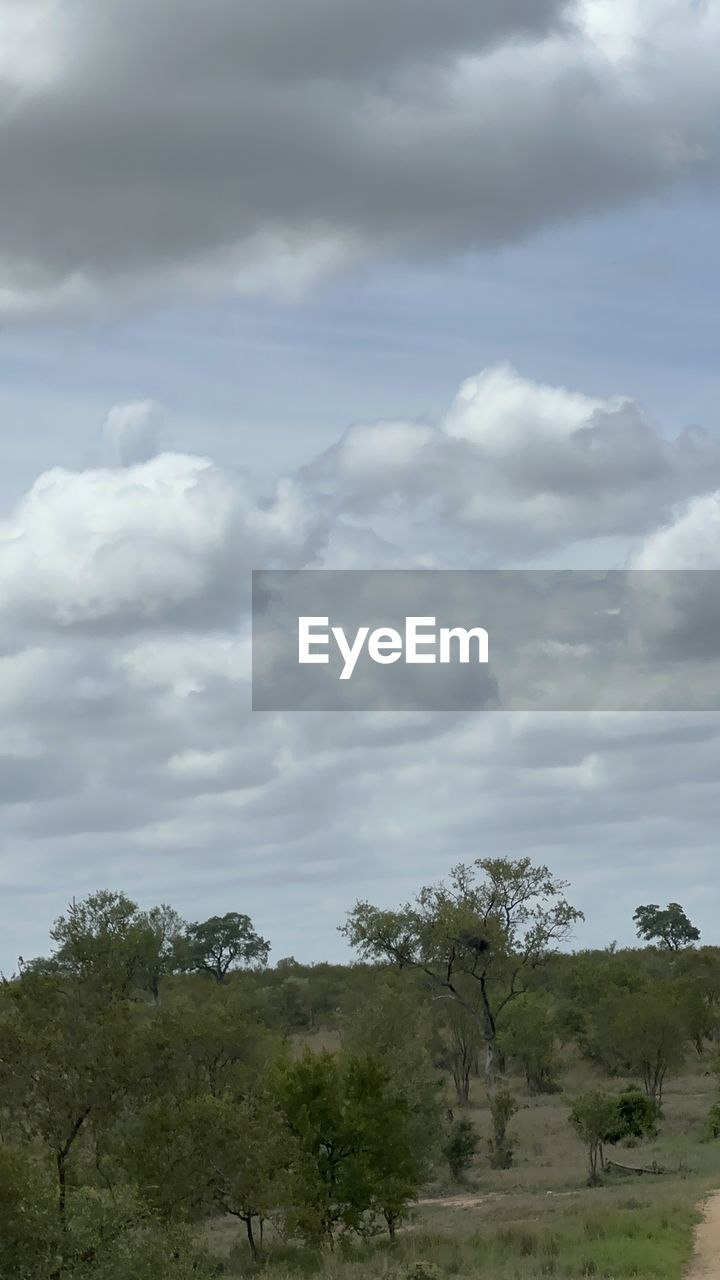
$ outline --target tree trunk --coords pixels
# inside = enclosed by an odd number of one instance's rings
[[[258,1250],[254,1235],[252,1223],[252,1216],[249,1215],[244,1218],[246,1229],[247,1238],[251,1254],[254,1261],[258,1261]]]
[[[58,1193],[58,1208],[63,1228],[65,1228],[66,1192],[67,1188],[66,1175],[66,1155],[64,1151],[60,1151],[57,1155]]]
[[[492,1038],[487,1038],[485,1044],[485,1062],[484,1077],[488,1095],[491,1100],[495,1097],[497,1086],[497,1057],[495,1036],[493,1034]]]

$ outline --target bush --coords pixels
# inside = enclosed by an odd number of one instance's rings
[[[507,1127],[512,1117],[517,1112],[517,1105],[513,1096],[506,1090],[500,1090],[491,1100],[490,1106],[493,1128],[493,1136],[490,1141],[490,1162],[492,1167],[498,1169],[505,1169],[511,1167],[513,1148],[507,1137]]]
[[[657,1124],[659,1112],[659,1107],[656,1100],[635,1089],[630,1089],[620,1094],[617,1100],[617,1108],[619,1117],[628,1137],[638,1139],[654,1137],[657,1132]]]
[[[442,1272],[438,1265],[434,1263],[422,1260],[416,1260],[405,1267],[402,1272],[402,1280],[441,1280]]]
[[[462,1118],[453,1122],[448,1138],[443,1148],[443,1153],[454,1177],[459,1179],[466,1170],[471,1166],[478,1148],[479,1140],[473,1124],[468,1118]]]

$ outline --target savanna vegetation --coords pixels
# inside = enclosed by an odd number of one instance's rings
[[[720,1180],[720,948],[704,945],[680,904],[638,906],[634,916],[640,945],[630,950],[571,951],[579,916],[566,885],[529,860],[484,859],[459,867],[396,911],[358,902],[340,927],[354,950],[355,963],[302,965],[290,957],[269,964],[270,946],[242,912],[188,924],[168,905],[144,911],[122,893],[100,892],[70,906],[52,928],[49,956],[23,962],[0,986],[0,1277],[7,1280],[229,1280],[261,1269],[270,1275],[437,1280],[446,1275],[504,1280],[542,1276],[679,1277],[689,1255],[696,1202]]]

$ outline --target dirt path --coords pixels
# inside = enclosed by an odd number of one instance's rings
[[[422,1198],[416,1201],[416,1205],[425,1206],[436,1205],[449,1208],[472,1208],[492,1198],[497,1198],[498,1193],[484,1193],[486,1194],[463,1195],[455,1195],[451,1196]]]
[[[465,1209],[472,1208],[489,1201],[499,1199],[509,1200],[509,1193],[497,1192],[482,1193],[422,1198],[414,1202],[420,1206],[436,1206]],[[544,1195],[556,1198],[577,1196],[579,1191],[547,1191]]]
[[[703,1210],[703,1218],[695,1230],[695,1247],[693,1259],[685,1280],[720,1280],[720,1192],[714,1192],[705,1202]]]

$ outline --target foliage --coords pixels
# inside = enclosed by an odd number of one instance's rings
[[[638,1139],[650,1138],[656,1135],[660,1110],[658,1102],[653,1098],[648,1096],[639,1090],[629,1089],[620,1094],[617,1099],[618,1114],[625,1131],[625,1135]]]
[[[434,1057],[438,1065],[451,1072],[457,1103],[461,1106],[469,1106],[471,1077],[478,1074],[483,1040],[478,1022],[466,1008],[451,999],[437,1002],[436,1036]]]
[[[641,1077],[647,1095],[661,1102],[665,1080],[668,1072],[681,1066],[685,1058],[688,1039],[687,1011],[684,1000],[684,988],[671,982],[646,989],[607,996],[598,1002],[590,1018],[590,1030],[584,1041],[585,1050],[590,1059],[601,1063],[609,1073],[627,1072]]]
[[[191,929],[169,905],[142,912],[128,896],[103,891],[71,906],[54,925],[52,955],[20,966],[19,975],[0,983],[0,1276],[21,1280],[204,1280],[221,1275],[236,1280],[257,1256],[270,1280],[293,1270],[342,1276],[375,1275],[483,1274],[498,1280],[547,1274],[589,1275],[591,1263],[609,1274],[676,1278],[690,1228],[671,1206],[664,1217],[634,1212],[616,1234],[607,1197],[621,1195],[620,1187],[603,1192],[604,1219],[588,1218],[587,1229],[557,1229],[561,1200],[548,1202],[547,1224],[516,1219],[523,1202],[507,1203],[514,1222],[484,1229],[472,1244],[397,1230],[432,1177],[440,1150],[458,1179],[477,1157],[478,1134],[466,1115],[446,1123],[448,1089],[465,1099],[483,1047],[488,1048],[483,989],[494,1019],[493,1066],[496,1074],[504,1054],[518,1095],[553,1089],[563,1063],[571,1080],[594,1073],[593,1091],[573,1104],[571,1122],[584,1143],[593,1180],[601,1177],[609,1144],[650,1138],[656,1133],[663,1084],[694,1046],[702,1056],[699,1084],[720,1019],[720,951],[712,947],[559,952],[546,930],[555,897],[519,904],[503,894],[538,886],[531,864],[498,861],[457,870],[450,884],[423,891],[413,906],[415,935],[381,964],[303,965],[290,958],[269,969],[266,953],[221,955],[222,980],[213,981],[190,954]],[[531,1102],[507,1132],[518,1104],[499,1079],[489,1091],[490,1163],[505,1168],[513,1157],[518,1173],[493,1178],[492,1187],[557,1188],[561,1161],[572,1167],[572,1140],[546,1128],[564,1114],[562,1101]],[[672,1094],[662,1149],[710,1176],[713,1155],[701,1102],[694,1091],[682,1103],[689,1131],[678,1134],[678,1094]],[[225,1234],[239,1268],[211,1257],[201,1240]],[[608,1095],[606,1076],[638,1079],[639,1087]],[[392,1267],[376,1235],[384,1231],[393,1242]],[[545,938],[533,952],[538,910]],[[710,1113],[710,1129],[720,1134],[719,1106]],[[636,1241],[629,1228],[638,1221],[649,1224]],[[442,979],[442,961],[450,962],[449,988]],[[428,1206],[423,1219],[450,1212]]]
[[[331,1242],[338,1225],[362,1235],[374,1231],[378,1218],[384,1219],[391,1238],[428,1173],[437,1133],[438,1103],[398,1080],[379,1059],[363,1054],[304,1054],[300,1060],[286,1064],[280,1072],[280,1105],[300,1152],[289,1225],[310,1242]]]
[[[380,910],[367,902],[358,902],[342,931],[365,958],[389,962],[424,973],[436,989],[445,993],[470,1013],[479,1025],[485,1046],[485,1072],[488,1085],[493,1088],[497,1065],[497,1039],[502,1017],[509,1004],[527,990],[530,976],[568,936],[582,915],[562,897],[566,884],[553,878],[547,867],[535,865],[526,857],[514,861],[502,858],[481,858],[469,865],[457,864],[448,881],[422,888],[414,901],[395,911]]]
[[[605,1145],[614,1145],[628,1137],[641,1138],[653,1136],[656,1131],[658,1112],[657,1104],[637,1090],[628,1090],[618,1095],[605,1094],[598,1091],[588,1093],[575,1100],[569,1119],[579,1137],[587,1144],[591,1182],[597,1181],[605,1166],[604,1149]]]
[[[633,916],[638,936],[646,941],[657,943],[660,947],[674,951],[689,946],[700,938],[700,932],[691,922],[680,904],[671,901],[664,910],[655,904],[639,906]]]
[[[270,944],[257,933],[247,915],[236,912],[229,912],[222,916],[214,916],[203,922],[189,925],[186,932],[185,962],[187,967],[210,974],[220,983],[225,982],[230,971],[243,966],[262,967],[267,964]]]
[[[544,992],[530,992],[508,1009],[507,1028],[502,1042],[507,1055],[521,1069],[530,1093],[549,1094],[559,1091],[557,1079],[562,1069],[562,1064],[558,1050],[558,1039],[554,1023],[552,1002]]]
[[[490,1162],[492,1167],[502,1169],[509,1168],[512,1162],[512,1146],[508,1140],[507,1129],[510,1121],[517,1110],[516,1100],[508,1090],[502,1089],[492,1096],[490,1103],[490,1108],[493,1132],[490,1141]]]
[[[443,1152],[453,1176],[458,1180],[471,1167],[479,1146],[479,1138],[474,1125],[468,1118],[462,1117],[457,1120],[453,1121],[447,1138],[443,1148]]]
[[[596,1182],[605,1167],[604,1146],[617,1144],[625,1136],[627,1129],[620,1116],[616,1097],[598,1091],[594,1091],[577,1098],[570,1112],[569,1120],[581,1140],[586,1143],[588,1151],[590,1182]]]

